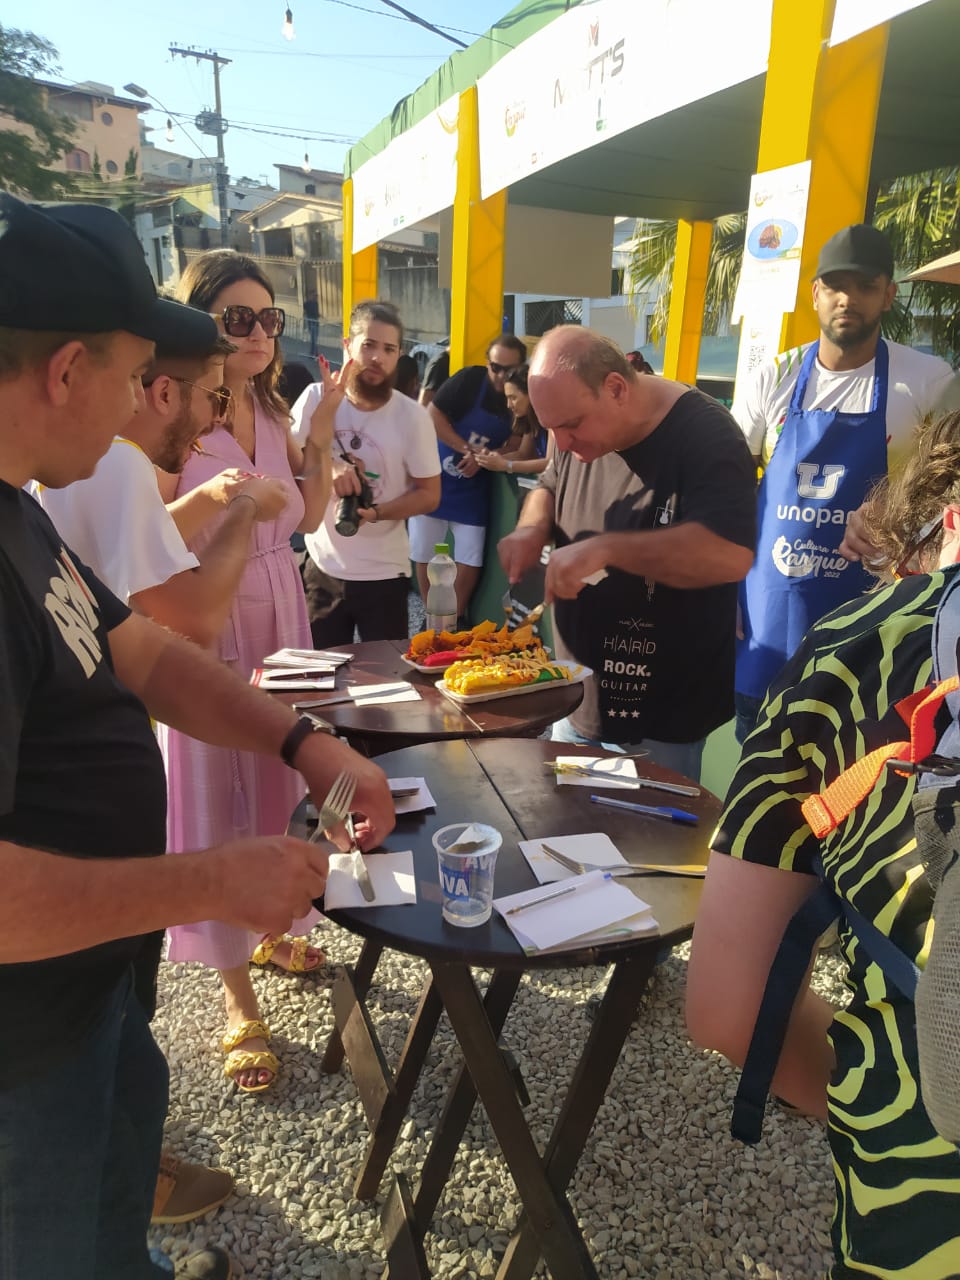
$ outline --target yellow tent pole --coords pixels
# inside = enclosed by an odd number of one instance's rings
[[[761,172],[811,159],[811,180],[801,261],[799,295],[795,311],[784,319],[781,350],[817,338],[818,324],[810,303],[810,287],[821,245],[836,231],[864,218],[877,114],[890,25],[881,24],[833,48],[827,46],[836,0],[774,0],[771,43],[761,124],[757,171]]]
[[[487,345],[501,332],[504,276],[504,252],[507,194],[505,189],[482,201],[480,194],[480,154],[477,91],[474,85],[460,94],[457,159],[457,181],[453,209],[450,362],[451,373],[467,365],[484,363]]]
[[[345,179],[342,189],[343,211],[343,279],[342,298],[344,334],[348,333],[350,315],[357,302],[376,297],[378,288],[378,247],[376,243],[353,253],[353,223],[354,199],[352,179]]]
[[[681,219],[678,224],[670,303],[664,353],[664,376],[693,384],[696,380],[713,224],[703,221],[691,222]]]

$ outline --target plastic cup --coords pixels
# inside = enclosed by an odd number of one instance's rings
[[[502,838],[498,830],[486,824],[460,821],[443,827],[431,836],[438,856],[438,867],[442,898],[442,916],[450,924],[461,927],[474,927],[485,923],[491,916],[496,859]],[[476,843],[464,850],[451,849],[470,826],[478,833]]]

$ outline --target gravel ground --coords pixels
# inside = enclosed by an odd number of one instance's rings
[[[818,1280],[828,1265],[832,1184],[826,1139],[821,1125],[771,1106],[761,1146],[747,1149],[729,1138],[729,1111],[737,1077],[719,1057],[693,1050],[684,1032],[682,1005],[687,951],[681,947],[657,971],[570,1189],[570,1198],[603,1280],[756,1277],[765,1280]],[[216,976],[198,966],[163,964],[156,1033],[171,1065],[171,1103],[166,1142],[177,1154],[232,1169],[238,1192],[218,1213],[198,1223],[154,1229],[151,1240],[176,1258],[210,1241],[228,1247],[248,1280],[288,1277],[365,1280],[383,1271],[379,1216],[382,1199],[367,1205],[351,1199],[352,1174],[365,1147],[366,1125],[348,1068],[329,1078],[319,1071],[319,1057],[332,1026],[328,967],[306,978],[258,969],[254,978],[282,1067],[276,1087],[264,1095],[242,1096],[221,1077],[223,1008]],[[434,1274],[447,1280],[493,1276],[517,1214],[516,1194],[482,1109],[477,1109],[425,1248]],[[527,1115],[542,1148],[583,1040],[584,1001],[597,971],[546,971],[523,982],[505,1032],[518,1057],[533,1100]],[[426,1152],[456,1057],[452,1033],[444,1020],[432,1047],[391,1167],[414,1174]],[[368,1002],[388,1059],[396,1063],[424,973],[420,962],[385,951]],[[327,923],[314,935],[335,961],[355,962],[359,940]],[[822,954],[815,981],[827,998],[842,1000],[839,958]]]

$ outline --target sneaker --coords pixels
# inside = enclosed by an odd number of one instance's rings
[[[234,1188],[234,1178],[225,1171],[183,1161],[164,1151],[161,1155],[160,1166],[150,1224],[168,1224],[192,1221],[217,1208],[230,1196]]]
[[[217,1246],[208,1246],[206,1249],[188,1256],[176,1265],[175,1276],[178,1280],[229,1280],[236,1275],[229,1253]]]

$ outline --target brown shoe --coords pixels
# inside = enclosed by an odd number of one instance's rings
[[[198,1218],[222,1205],[235,1188],[233,1176],[225,1171],[183,1161],[164,1151],[161,1155],[160,1165],[151,1220],[151,1224],[183,1223]]]

